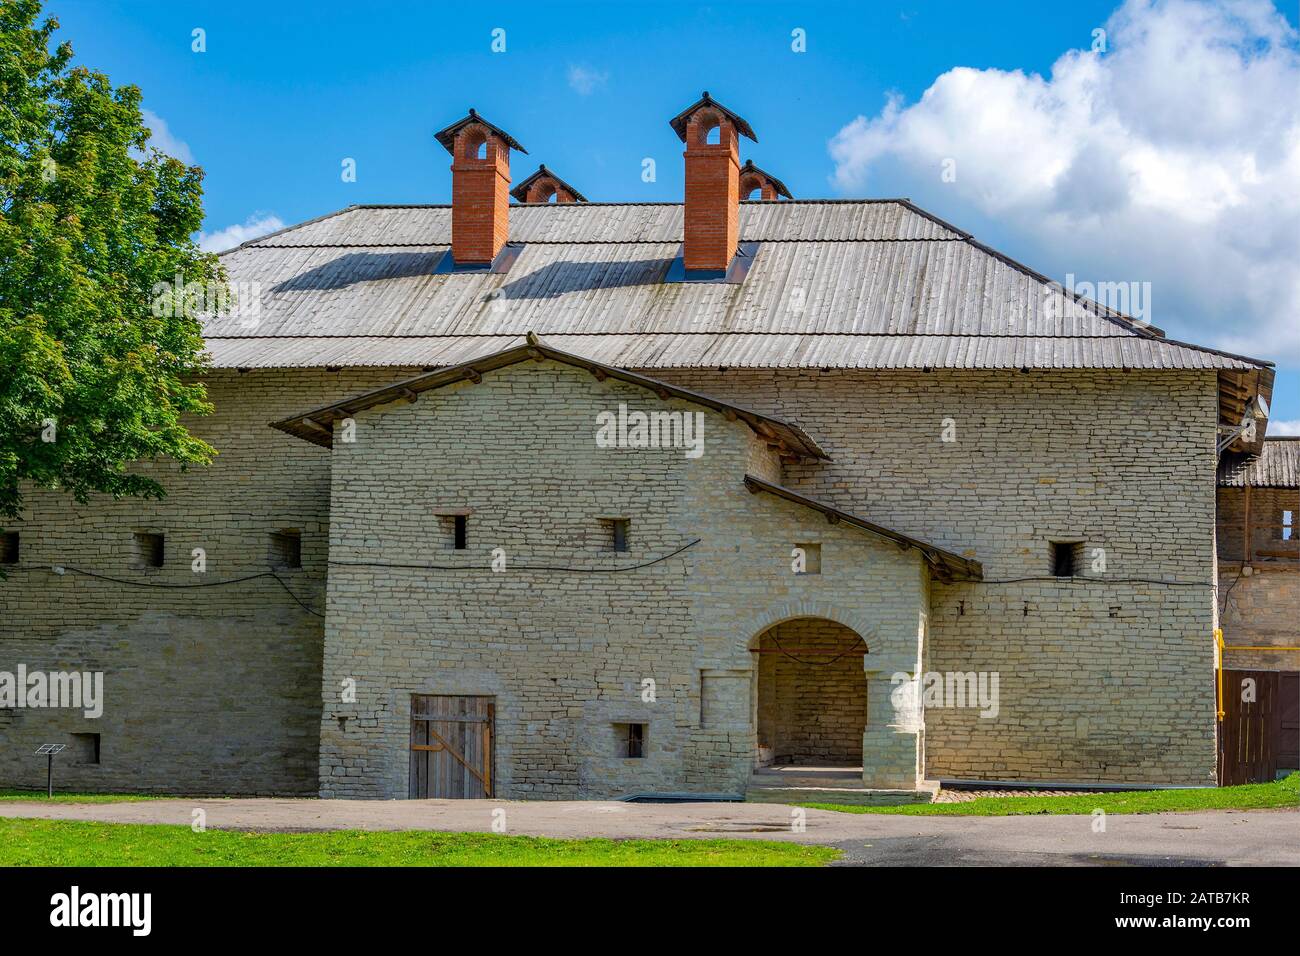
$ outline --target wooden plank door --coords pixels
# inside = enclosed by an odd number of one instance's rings
[[[411,713],[410,776],[409,794],[412,799],[474,799],[491,797],[493,793],[492,773],[495,697],[479,696],[413,695]]]
[[[1219,740],[1219,785],[1224,786],[1273,781],[1278,768],[1278,748],[1281,731],[1281,710],[1279,706],[1279,672],[1252,670],[1223,670],[1223,703],[1224,717],[1220,725]],[[1254,680],[1256,698],[1252,701],[1243,701],[1243,680]]]
[[[1279,739],[1277,749],[1277,761],[1279,770],[1293,770],[1300,769],[1300,672],[1280,672],[1278,708]]]

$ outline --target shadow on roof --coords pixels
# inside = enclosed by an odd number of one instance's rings
[[[303,272],[273,287],[273,292],[318,291],[344,288],[359,283],[393,279],[432,276],[446,249],[393,252],[354,252],[346,254]]]
[[[569,293],[662,284],[672,261],[669,257],[650,259],[582,261],[555,261],[515,278],[507,276],[508,281],[501,287],[501,296],[507,299],[526,299],[530,300],[553,299]]]

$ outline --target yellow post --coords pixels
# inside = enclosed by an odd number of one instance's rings
[[[1216,686],[1217,719],[1220,723],[1225,715],[1223,703],[1223,657],[1224,645],[1222,628],[1215,628],[1214,633],[1218,658],[1216,672],[1217,679]]]

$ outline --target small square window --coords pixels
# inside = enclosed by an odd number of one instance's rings
[[[1295,513],[1291,510],[1283,510],[1281,513],[1281,540],[1291,540],[1295,538]]]
[[[473,509],[466,507],[443,507],[434,510],[434,514],[438,520],[445,547],[456,550],[466,550],[468,546],[468,539],[467,532],[469,515],[473,513]]]
[[[274,569],[296,569],[302,567],[301,548],[301,531],[294,529],[284,529],[270,534],[269,563]]]
[[[647,734],[647,724],[641,723],[615,723],[614,728],[616,749],[619,757],[631,759],[641,759],[645,757],[645,746]]]
[[[100,747],[101,735],[97,733],[72,733],[71,737],[72,743],[70,749],[74,761],[81,764],[100,764]]]
[[[796,574],[821,574],[821,543],[796,543],[792,549],[791,558],[791,566]]]
[[[1077,573],[1077,557],[1083,546],[1081,542],[1052,542],[1052,572],[1053,576],[1064,578],[1074,577]]]
[[[626,518],[609,517],[611,518],[601,518],[600,521],[606,532],[606,548],[615,552],[626,552],[630,549],[628,545],[630,526],[630,520]]]
[[[164,534],[144,532],[134,532],[134,562],[137,567],[162,567],[164,563]]]
[[[20,532],[4,532],[0,540],[0,564],[18,564],[20,559]]]

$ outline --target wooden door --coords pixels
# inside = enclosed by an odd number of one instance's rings
[[[1279,770],[1300,770],[1300,672],[1280,672],[1278,708],[1279,738],[1277,749],[1277,761]]]
[[[1219,729],[1219,785],[1224,786],[1273,781],[1278,769],[1278,750],[1281,736],[1280,673],[1275,671],[1225,669],[1222,674],[1224,716]],[[1253,681],[1253,700],[1243,700],[1245,681]]]
[[[411,712],[410,797],[414,799],[471,799],[491,797],[495,698],[480,696],[413,695]]]

